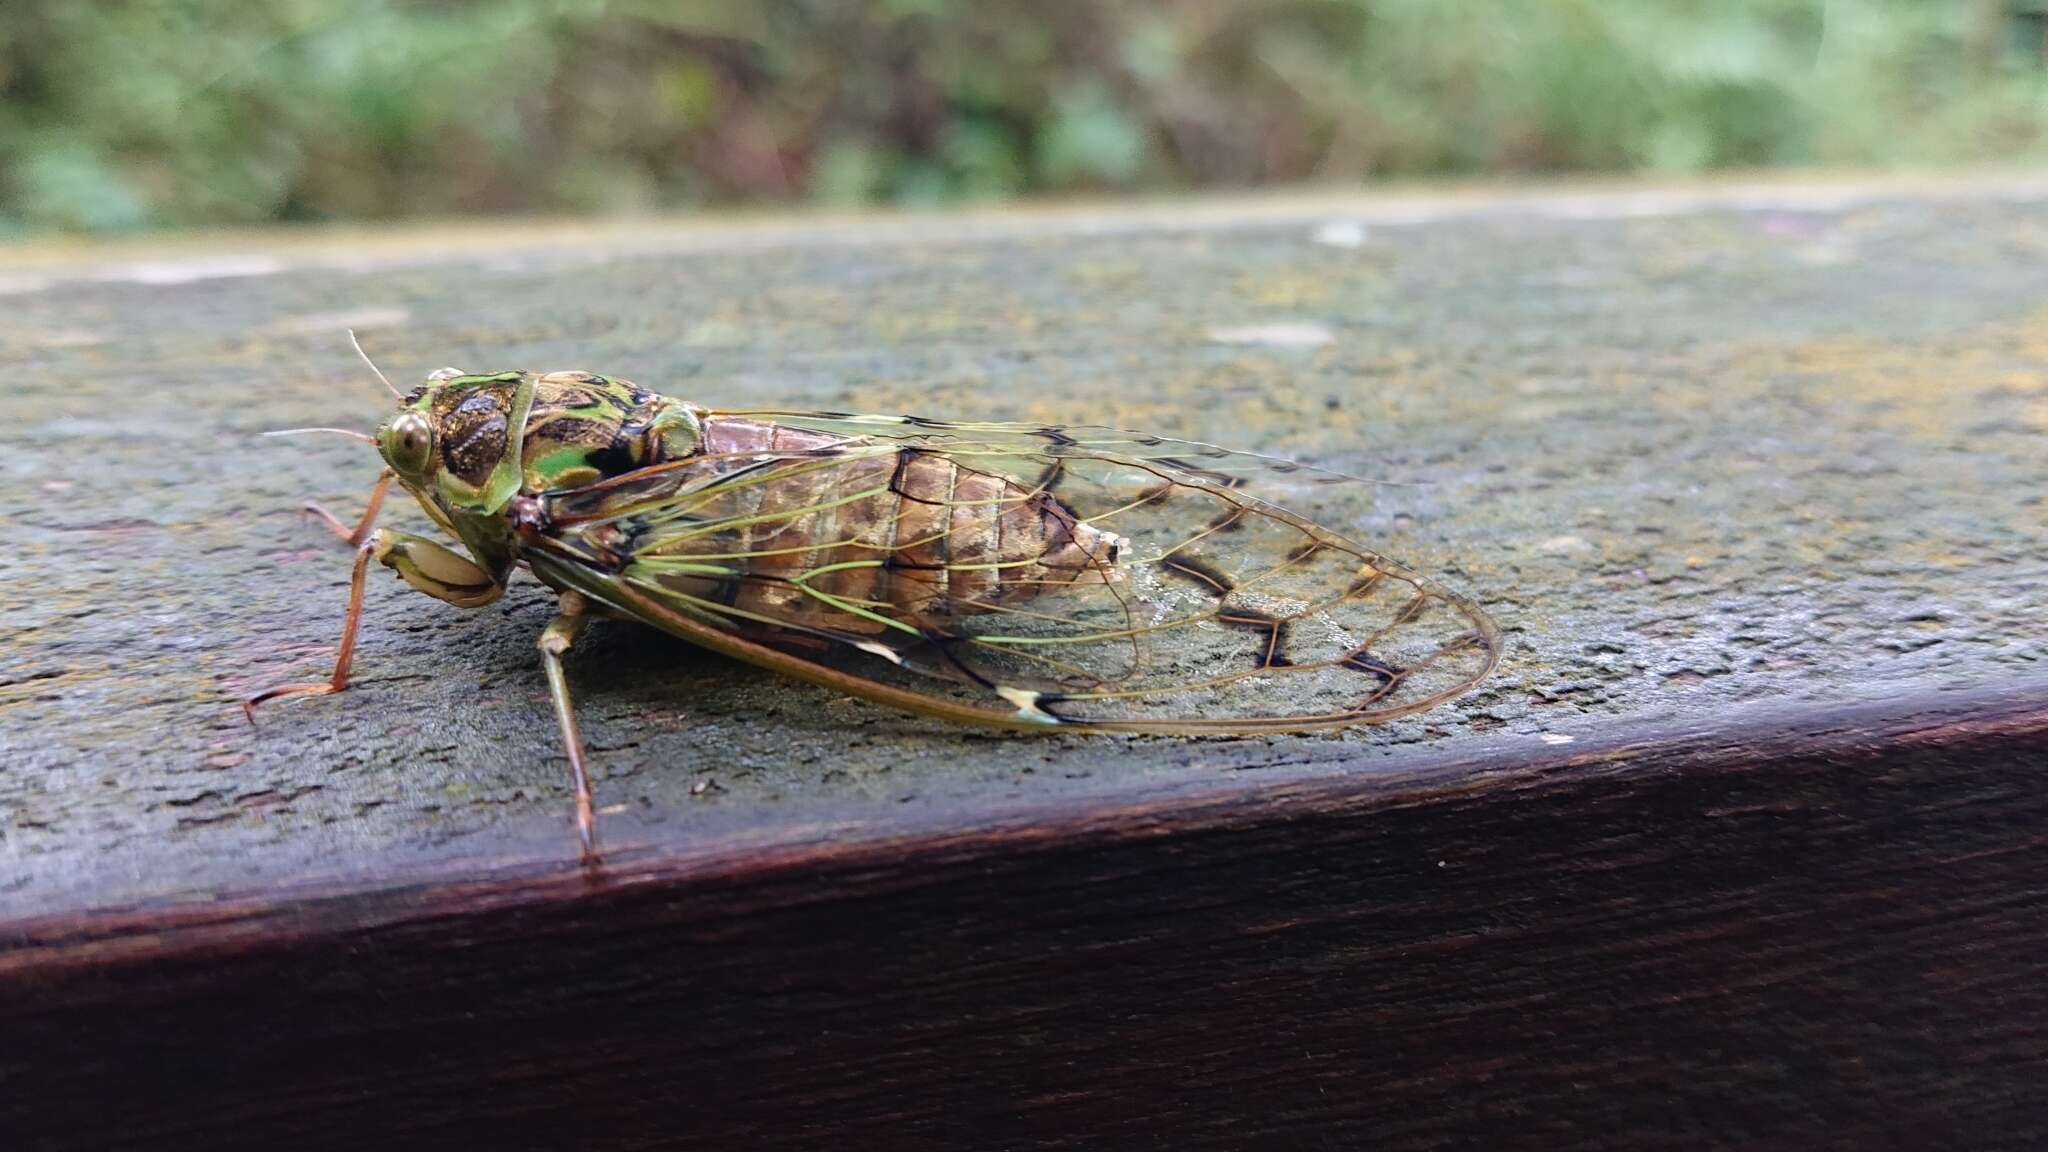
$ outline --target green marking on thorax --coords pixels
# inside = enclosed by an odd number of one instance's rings
[[[536,387],[535,379],[530,374],[512,374],[518,381],[512,400],[505,451],[485,483],[478,511],[495,515],[519,490],[522,479],[522,458],[526,427],[533,404]]]
[[[547,453],[532,462],[533,473],[543,482],[535,486],[543,490],[564,487],[578,487],[601,478],[602,472],[588,461],[592,451],[587,445],[567,445]],[[575,482],[570,482],[570,477],[576,477]]]

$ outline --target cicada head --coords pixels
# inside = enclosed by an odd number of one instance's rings
[[[442,510],[477,515],[493,515],[517,492],[520,481],[520,439],[512,430],[523,428],[534,397],[534,377],[521,371],[472,376],[444,368],[402,399],[400,409],[380,427],[375,437],[381,454],[403,483],[423,501],[439,505]]]
[[[625,382],[584,372],[467,374],[444,368],[402,400],[400,410],[378,430],[377,444],[385,460],[414,493],[448,510],[489,517],[521,491],[531,494],[577,487],[648,465],[685,457],[696,451],[703,435],[698,409]]]

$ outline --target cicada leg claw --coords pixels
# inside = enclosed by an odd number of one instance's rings
[[[288,684],[268,689],[244,701],[243,708],[249,723],[254,724],[254,706],[269,700],[287,696],[328,694],[340,691],[346,687],[357,639],[364,601],[364,591],[368,564],[377,554],[377,541],[361,544],[358,549],[351,574],[349,598],[342,636],[333,672],[327,681]]]

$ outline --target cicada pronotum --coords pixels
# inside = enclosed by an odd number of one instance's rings
[[[416,589],[465,609],[492,603],[522,566],[558,594],[558,612],[538,642],[575,785],[577,822],[586,858],[594,851],[592,800],[562,658],[591,616],[638,621],[720,653],[891,706],[963,722],[1031,730],[1187,734],[1297,731],[1375,722],[1429,708],[1471,687],[1492,669],[1500,652],[1497,628],[1474,603],[1283,506],[1288,493],[1360,481],[1265,456],[1103,428],[960,423],[829,413],[709,410],[591,372],[471,374],[444,368],[407,395],[373,438],[386,466],[353,528],[322,512],[336,532],[358,546],[340,652],[329,680],[276,687],[250,700],[339,691],[346,685],[370,561],[383,563]],[[394,477],[469,556],[424,537],[370,528]]]

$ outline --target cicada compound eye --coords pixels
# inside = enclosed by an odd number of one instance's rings
[[[408,411],[400,414],[387,425],[380,439],[380,448],[388,463],[402,475],[414,478],[423,475],[428,471],[434,448],[433,428],[430,421],[418,411]]]

